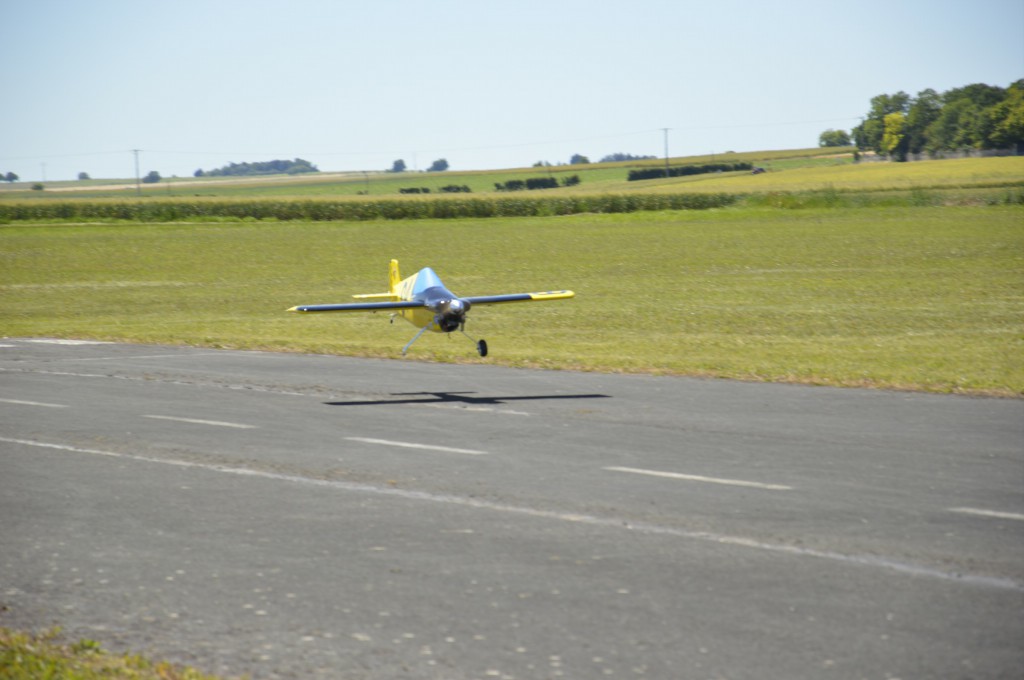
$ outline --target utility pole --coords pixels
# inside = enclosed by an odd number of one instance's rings
[[[141,188],[139,170],[139,149],[133,149],[135,169],[136,187],[137,191],[137,195],[141,195]]]
[[[670,177],[669,168],[669,157],[668,136],[669,128],[663,128],[664,138],[664,148],[665,162],[666,178]]]

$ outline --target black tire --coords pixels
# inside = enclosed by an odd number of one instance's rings
[[[481,339],[477,344],[477,348],[480,356],[482,357],[486,357],[488,353],[488,347],[486,341]]]

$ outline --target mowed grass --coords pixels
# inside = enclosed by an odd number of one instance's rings
[[[478,359],[472,344],[461,335],[425,334],[410,351],[409,359],[497,363],[515,366],[653,373],[1017,396],[1024,392],[1024,210],[1019,206],[780,210],[757,208],[532,218],[305,223],[0,225],[0,318],[5,336],[51,336],[396,358],[417,329],[399,319],[391,326],[385,313],[293,315],[283,310],[296,304],[346,302],[351,294],[385,291],[388,260],[398,257],[406,277],[425,265],[434,268],[452,291],[462,295],[574,289],[575,300],[476,308],[466,330],[489,341],[492,356]]]

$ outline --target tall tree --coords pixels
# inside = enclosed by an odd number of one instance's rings
[[[892,113],[906,114],[909,108],[911,98],[906,92],[900,91],[892,95],[882,94],[871,98],[871,109],[866,119],[861,125],[854,128],[853,134],[857,147],[863,149],[871,149],[879,153],[886,153],[883,148],[883,137],[885,130],[884,120],[886,116]]]
[[[933,153],[944,151],[976,147],[977,135],[977,128],[976,121],[980,113],[980,108],[968,99],[959,99],[945,105],[937,118],[926,130],[927,138],[927,150]]]
[[[899,161],[906,161],[907,138],[904,132],[907,117],[901,112],[897,111],[886,115],[884,119],[884,127],[882,143],[882,150],[893,159]]]
[[[819,137],[819,147],[842,147],[850,145],[850,135],[843,130],[826,129]]]
[[[991,133],[987,141],[990,148],[1016,148],[1019,153],[1024,152],[1024,78],[1014,83],[1008,88],[1006,98],[998,104],[986,110],[985,114],[990,120]]]
[[[915,154],[921,153],[926,149],[927,139],[927,129],[940,115],[942,107],[942,101],[940,95],[934,90],[929,88],[920,92],[910,105],[907,115],[905,130],[907,138],[907,152]]]

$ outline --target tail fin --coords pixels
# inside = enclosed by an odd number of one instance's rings
[[[399,292],[401,281],[399,270],[399,265],[397,259],[391,259],[389,267],[389,291],[385,293],[361,294],[353,295],[353,298],[364,299],[370,299],[374,298],[392,301],[400,301],[401,299]]]
[[[395,294],[402,279],[401,278],[399,267],[399,263],[397,259],[391,259],[389,267],[389,287],[391,293]]]

